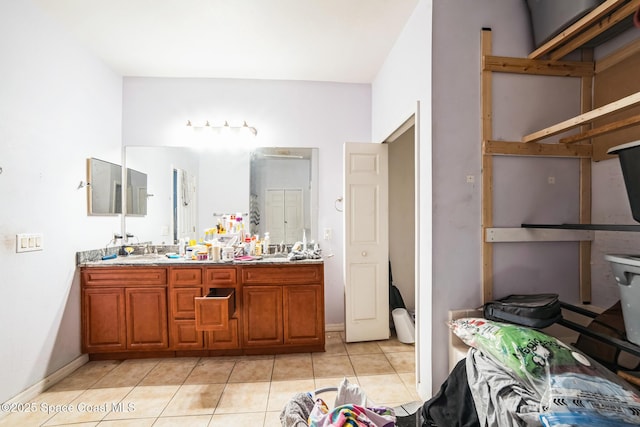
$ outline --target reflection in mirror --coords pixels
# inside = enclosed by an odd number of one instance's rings
[[[130,168],[127,168],[127,194],[126,215],[133,215],[144,216],[147,212],[147,199],[149,196],[147,192],[147,176],[146,174]]]
[[[93,158],[87,159],[87,188],[88,210],[88,215],[115,215],[122,212],[122,169],[120,165]]]
[[[189,147],[154,147],[126,146],[124,154],[124,164],[129,168],[146,171],[148,189],[154,196],[147,198],[147,213],[145,217],[125,217],[125,231],[134,234],[139,240],[156,244],[168,244],[176,242],[180,238],[197,240],[204,237],[204,230],[214,226],[217,220],[216,213],[249,212],[249,152],[245,150],[208,150]]]
[[[317,198],[317,178],[313,175],[317,173],[317,148],[297,148],[263,147],[253,151],[251,158],[250,228],[251,234],[263,236],[265,232],[269,232],[271,242],[275,244],[283,243],[292,244],[305,238],[309,241],[316,239]]]
[[[265,189],[302,189],[302,208],[303,214],[302,229],[306,230],[307,241],[317,239],[317,156],[317,148],[289,148],[285,149],[263,148],[255,149],[253,153],[239,149],[199,149],[192,147],[156,147],[126,146],[124,152],[124,165],[129,168],[146,171],[149,191],[155,196],[147,198],[147,215],[143,217],[126,216],[124,233],[133,233],[139,240],[156,244],[173,243],[182,238],[199,240],[204,237],[204,230],[214,227],[223,214],[250,214],[250,192],[264,195]],[[263,170],[268,167],[269,173],[250,170],[250,165],[259,164],[250,160],[258,158],[258,152],[263,160],[278,161],[279,167],[262,165]],[[263,237],[265,231],[274,232],[266,229],[265,206],[257,206],[262,219],[256,223],[255,233]],[[291,155],[304,157],[283,157],[282,150],[288,150]],[[309,165],[302,171],[296,160]],[[302,234],[291,235],[290,239],[301,240]],[[264,157],[264,153],[277,155],[280,157]],[[271,244],[282,242],[271,237]],[[250,188],[250,175],[255,185]],[[250,228],[249,221],[245,221],[245,226]]]

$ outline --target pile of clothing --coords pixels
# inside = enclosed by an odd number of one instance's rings
[[[280,415],[281,424],[285,427],[323,427],[354,426],[377,427],[391,427],[396,426],[396,415],[392,408],[375,405],[369,400],[359,386],[350,383],[345,377],[337,389],[337,394],[333,410],[317,395],[324,391],[328,391],[333,389],[318,390],[314,393],[298,393],[286,404]]]

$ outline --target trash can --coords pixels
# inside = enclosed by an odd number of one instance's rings
[[[585,15],[605,0],[525,0],[530,13],[531,23],[535,46],[539,47]]]
[[[403,343],[408,344],[413,344],[415,341],[415,328],[414,323],[411,317],[406,309],[402,308],[397,308],[392,311],[392,315],[395,328],[398,340]]]
[[[611,254],[605,255],[605,259],[610,262],[615,279],[618,284],[627,340],[637,345],[640,345],[640,256],[628,255]]]
[[[618,155],[628,197],[632,213],[634,220],[640,222],[640,140],[628,143],[610,148],[607,152],[609,154],[616,154]]]

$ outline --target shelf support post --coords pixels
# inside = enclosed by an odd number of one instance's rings
[[[481,226],[482,258],[482,300],[483,304],[493,299],[493,244],[486,241],[486,230],[493,227],[493,159],[491,154],[485,154],[481,147],[482,163],[482,222]],[[481,111],[482,133],[482,142],[492,140],[492,71],[487,70],[481,63]],[[490,28],[483,28],[481,35],[481,59],[484,63],[485,57],[490,56],[492,49],[492,33]]]
[[[581,158],[579,170],[579,185],[580,189],[579,202],[580,208],[579,219],[581,224],[590,224],[592,220],[591,215],[592,169],[592,158]],[[579,292],[582,303],[587,304],[591,303],[591,254],[592,246],[591,241],[580,241],[579,246]],[[585,113],[593,108],[593,77],[581,77],[581,113]],[[594,56],[593,49],[582,49],[582,61],[593,61]],[[586,133],[591,127],[591,125],[584,125],[581,130]]]

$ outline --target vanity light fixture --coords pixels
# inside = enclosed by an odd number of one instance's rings
[[[207,120],[204,125],[200,125],[194,124],[188,119],[186,126],[195,129],[209,129],[219,131],[229,131],[233,130],[238,131],[246,131],[250,133],[255,136],[257,135],[257,130],[254,126],[249,126],[245,120],[243,123],[241,126],[230,126],[227,120],[222,126],[214,126]]]

